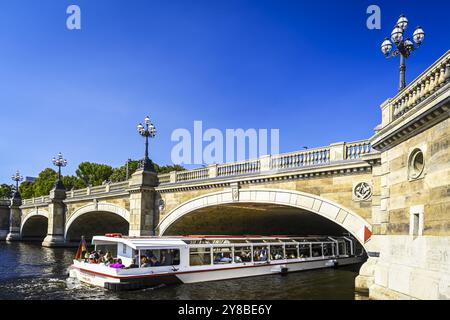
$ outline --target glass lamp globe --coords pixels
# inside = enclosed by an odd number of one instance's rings
[[[406,30],[406,29],[408,25],[408,19],[403,15],[401,15],[398,20],[397,22],[397,26],[401,28],[403,31]]]
[[[415,31],[413,35],[413,41],[419,45],[423,42],[425,35],[424,30],[419,26],[418,26]]]
[[[387,38],[385,38],[385,39],[381,45],[381,49],[382,53],[386,56],[388,56],[393,47],[391,41]]]
[[[412,41],[408,38],[407,38],[404,43],[405,47],[409,50],[411,51],[414,47],[414,45]]]
[[[391,39],[394,43],[398,44],[399,43],[403,40],[403,29],[397,26],[393,29],[393,30],[391,34]]]

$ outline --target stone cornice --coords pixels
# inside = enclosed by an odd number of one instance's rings
[[[398,144],[444,120],[450,116],[450,83],[447,83],[443,88],[431,95],[412,110],[394,121],[379,131],[372,137],[371,142],[373,148],[379,151],[384,151],[389,149]]]

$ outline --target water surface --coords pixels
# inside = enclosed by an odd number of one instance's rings
[[[325,269],[293,273],[284,276],[272,275],[203,283],[175,285],[129,292],[112,292],[82,284],[68,278],[67,269],[70,265],[75,254],[76,248],[42,248],[39,243],[10,243],[0,242],[0,299],[44,299],[48,300],[69,299],[165,299],[173,300],[184,299],[300,299],[341,299],[350,300],[364,298],[355,295],[354,280],[358,273],[360,265],[351,266],[337,269]]]

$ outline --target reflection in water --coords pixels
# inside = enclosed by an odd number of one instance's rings
[[[53,249],[41,247],[39,243],[0,243],[0,299],[153,299],[168,299],[172,300],[185,299],[346,299],[350,300],[366,298],[360,295],[355,296],[354,287],[354,281],[360,266],[353,266],[337,269],[325,269],[288,274],[287,276],[273,275],[221,281],[171,286],[165,286],[137,291],[116,293],[93,287],[87,286],[67,277],[67,268],[71,263],[76,250],[72,248],[68,249],[61,248]]]

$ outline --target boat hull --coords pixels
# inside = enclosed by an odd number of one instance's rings
[[[266,275],[273,274],[280,274],[340,266],[355,264],[365,261],[363,257],[348,257],[346,258],[339,258],[315,260],[280,263],[267,263],[235,266],[221,266],[213,269],[209,268],[203,268],[196,270],[183,271],[121,276],[112,276],[107,274],[86,269],[79,266],[72,266],[70,272],[70,277],[76,278],[80,281],[87,284],[101,287],[115,291],[135,290],[162,285],[205,282]]]

